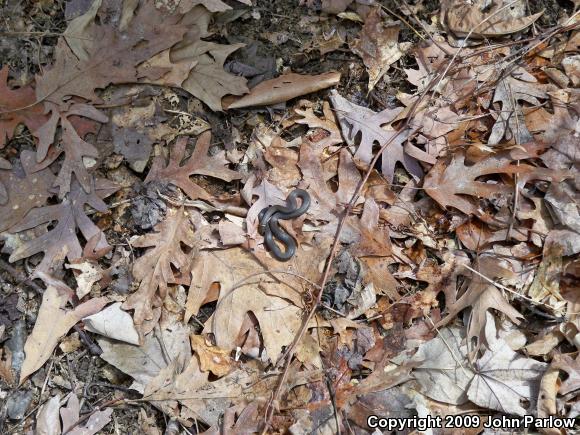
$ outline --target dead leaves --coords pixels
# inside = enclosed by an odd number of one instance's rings
[[[476,181],[480,177],[496,174],[519,174],[523,180],[530,180],[535,179],[553,181],[559,181],[566,177],[565,174],[554,172],[524,164],[519,165],[513,164],[517,158],[523,159],[535,156],[527,152],[516,154],[512,151],[504,151],[493,154],[471,165],[466,164],[464,151],[459,151],[450,158],[439,159],[437,163],[425,177],[424,186],[427,193],[443,207],[453,207],[469,215],[474,215],[485,218],[485,212],[468,196],[490,199],[508,196],[513,192],[513,188],[504,184]],[[533,152],[539,148],[529,144],[528,149]]]
[[[41,106],[35,105],[35,90],[30,86],[23,87],[15,90],[9,88],[8,83],[8,76],[9,70],[8,66],[4,66],[0,71],[0,149],[4,147],[5,143],[13,137],[14,129],[20,124],[24,124],[32,131],[36,130],[46,119]]]
[[[160,308],[163,304],[167,293],[167,286],[171,283],[186,283],[190,281],[186,272],[191,260],[189,254],[195,246],[195,239],[192,225],[188,214],[183,207],[179,209],[169,209],[166,218],[155,227],[155,231],[140,237],[131,243],[133,247],[146,248],[151,248],[133,264],[133,274],[136,280],[141,281],[138,290],[129,297],[122,307],[126,310],[135,310],[134,319],[137,329],[142,333],[148,332],[155,326],[160,315]],[[180,274],[176,275],[172,268],[173,266]]]
[[[533,24],[544,12],[525,17],[526,5],[524,1],[502,1],[495,3],[489,8],[485,2],[481,0],[473,3],[447,1],[442,4],[441,13],[442,22],[458,37],[464,37],[469,35],[473,38],[495,37],[518,32]]]
[[[240,174],[228,168],[229,163],[225,156],[225,152],[221,151],[211,157],[209,153],[211,132],[206,132],[198,137],[194,150],[189,158],[182,164],[185,157],[187,138],[179,138],[173,147],[167,164],[162,156],[157,157],[154,161],[145,181],[161,180],[170,182],[179,187],[193,200],[200,199],[211,201],[211,195],[189,178],[193,175],[203,175],[218,178],[226,181],[230,181],[241,178]]]
[[[360,132],[361,138],[354,159],[362,165],[367,165],[371,162],[373,154],[373,146],[376,142],[380,147],[387,145],[387,147],[382,155],[382,162],[381,166],[383,175],[392,182],[396,163],[400,162],[411,175],[418,178],[422,176],[423,170],[416,160],[405,152],[403,145],[408,138],[410,131],[398,131],[393,128],[382,128],[383,125],[391,123],[403,109],[386,109],[382,112],[376,113],[366,108],[355,105],[342,97],[334,90],[331,99],[342,129],[343,134],[349,145],[355,145],[355,138]]]
[[[272,105],[287,101],[293,98],[315,92],[336,85],[340,80],[340,74],[332,72],[314,76],[295,74],[294,73],[282,75],[274,79],[262,82],[252,89],[247,95],[235,100],[227,105],[227,109],[233,109],[258,106]]]
[[[43,295],[43,299],[33,331],[28,338],[24,349],[26,354],[20,373],[20,384],[43,365],[50,357],[57,345],[59,340],[79,321],[84,317],[91,315],[101,310],[107,303],[107,298],[100,298],[92,299],[78,306],[73,310],[67,310],[65,306],[69,295],[61,295],[56,287],[48,286]]]
[[[480,406],[509,414],[524,415],[533,409],[538,396],[540,379],[547,368],[546,364],[519,355],[511,349],[504,340],[496,336],[496,329],[493,317],[489,314],[485,333],[489,348],[471,367],[467,358],[467,347],[462,343],[463,337],[459,329],[455,328],[442,329],[439,336],[421,346],[411,360],[416,366],[413,373],[425,395],[439,401],[454,404],[461,404],[470,401]],[[523,399],[529,404],[525,409],[521,404]]]
[[[102,199],[117,191],[117,186],[107,180],[102,179],[95,182],[91,187],[92,193],[88,195],[77,182],[72,185],[72,190],[61,203],[34,209],[28,213],[22,221],[11,229],[12,232],[20,232],[57,221],[58,223],[48,231],[40,229],[40,235],[22,243],[10,256],[10,261],[13,262],[40,252],[45,252],[43,260],[37,268],[35,273],[44,272],[50,275],[62,265],[65,258],[72,260],[82,257],[83,251],[76,233],[79,228],[86,241],[91,241],[95,252],[105,250],[109,248],[103,232],[96,226],[86,214],[85,205],[89,205],[96,210],[103,212],[107,211],[107,206]]]
[[[383,10],[377,7],[372,10],[366,17],[364,25],[362,29],[360,39],[356,40],[351,46],[353,51],[362,58],[368,70],[369,78],[368,88],[370,92],[389,69],[391,65],[398,61],[403,55],[405,50],[409,48],[410,43],[405,43],[399,44],[398,41],[400,26],[400,22],[385,22]]]

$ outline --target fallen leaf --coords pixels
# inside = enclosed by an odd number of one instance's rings
[[[532,141],[533,137],[527,128],[522,110],[519,105],[519,101],[524,101],[536,106],[540,106],[541,104],[538,98],[546,98],[547,96],[541,85],[534,82],[527,82],[517,79],[512,75],[503,79],[498,83],[494,93],[493,103],[501,103],[501,109],[498,113],[498,117],[491,131],[488,141],[488,145],[497,145],[505,136],[505,140],[514,142],[519,145]]]
[[[380,7],[376,7],[367,15],[359,39],[355,40],[351,47],[354,52],[362,58],[369,75],[368,91],[370,92],[389,69],[391,65],[398,61],[403,55],[405,49],[411,44],[407,43],[399,44],[398,39],[400,27],[400,22],[385,22],[384,18],[385,14]]]
[[[108,301],[105,297],[92,299],[78,306],[72,310],[66,310],[65,306],[69,296],[62,296],[55,287],[49,286],[45,291],[34,328],[27,340],[24,348],[26,356],[21,369],[19,385],[23,383],[29,376],[37,370],[49,359],[59,340],[78,322],[83,318],[98,312],[105,306]]]
[[[448,314],[434,327],[440,327],[446,324],[465,308],[472,307],[467,328],[467,339],[470,346],[470,352],[473,356],[479,349],[483,342],[485,328],[487,324],[487,311],[491,308],[503,312],[513,323],[518,324],[523,317],[504,297],[495,286],[481,276],[472,272],[470,275],[467,269],[462,274],[470,277],[470,284],[466,291],[453,303],[447,306]],[[493,256],[482,255],[477,260],[476,264],[479,273],[490,280],[514,277],[514,272],[501,266]]]
[[[573,359],[568,355],[561,354],[554,357],[554,359],[551,365],[552,367],[563,371],[567,373],[568,377],[562,384],[559,389],[558,394],[565,395],[577,390],[580,388],[580,360],[577,358]]]
[[[349,145],[355,145],[355,139],[357,135],[361,135],[360,143],[354,156],[355,161],[367,166],[373,158],[373,146],[376,142],[381,147],[389,143],[382,156],[382,172],[389,182],[392,182],[396,163],[400,162],[410,174],[418,179],[422,176],[423,170],[416,160],[404,152],[403,144],[407,139],[410,132],[406,130],[401,132],[392,129],[388,130],[380,126],[391,123],[403,109],[386,109],[378,113],[364,107],[358,106],[341,97],[336,91],[332,91],[330,97],[345,138]]]
[[[153,332],[146,334],[140,346],[120,342],[106,338],[98,338],[97,342],[104,352],[99,356],[113,366],[132,377],[135,381],[131,386],[131,388],[143,393],[147,385],[165,368],[169,365],[170,359],[176,362],[181,361],[188,361],[191,357],[191,350],[189,342],[189,329],[178,321],[164,326]]]
[[[173,146],[169,162],[165,164],[165,160],[161,155],[155,158],[145,181],[162,180],[173,184],[181,188],[192,200],[201,199],[212,202],[212,196],[201,187],[190,179],[190,175],[203,175],[218,178],[226,181],[230,181],[241,178],[241,174],[227,168],[229,164],[225,156],[225,152],[221,151],[211,157],[209,153],[211,132],[204,132],[198,138],[194,150],[189,158],[183,163],[187,142],[187,137],[179,138]]]
[[[116,340],[135,345],[139,345],[139,335],[134,325],[132,317],[126,312],[121,309],[121,302],[117,302],[97,313],[82,319],[85,326],[85,330]]]
[[[229,358],[230,351],[222,349],[217,346],[213,346],[207,343],[207,338],[197,335],[191,335],[190,338],[192,349],[197,355],[199,359],[201,372],[211,371],[216,377],[222,377],[232,370],[233,366],[233,361]]]
[[[113,408],[107,408],[103,410],[98,409],[93,411],[86,422],[81,422],[80,409],[80,403],[78,397],[72,392],[67,402],[67,406],[60,409],[60,413],[63,424],[63,433],[74,435],[93,435],[98,433],[111,421],[111,417],[113,412]]]
[[[64,38],[58,41],[55,52],[55,60],[52,67],[36,77],[36,96],[38,101],[49,101],[61,107],[68,98],[75,95],[91,102],[99,102],[100,98],[96,94],[96,89],[103,89],[112,83],[136,83],[138,78],[137,66],[154,55],[182,40],[187,28],[186,24],[178,24],[182,17],[178,14],[170,15],[164,14],[150,2],[144,2],[138,6],[134,15],[124,30],[117,28],[109,23],[105,25],[99,25],[94,22],[87,26],[83,35],[76,35],[90,39],[92,43],[84,46],[86,60],[79,59],[67,44]]]
[[[19,223],[27,214],[31,210],[36,207],[41,207],[45,205],[48,198],[53,195],[48,189],[52,184],[55,178],[49,168],[34,172],[33,169],[35,165],[35,155],[34,151],[24,150],[20,154],[20,162],[15,163],[10,171],[0,170],[0,186],[5,185],[7,188],[3,202],[0,194],[0,232],[4,231]]]
[[[35,273],[46,272],[50,274],[57,270],[66,258],[70,261],[80,258],[83,252],[76,233],[78,227],[86,241],[94,237],[98,239],[96,249],[100,250],[109,248],[103,232],[89,219],[85,212],[85,204],[101,212],[105,212],[109,207],[101,200],[118,190],[116,185],[105,179],[97,179],[93,185],[91,194],[85,193],[78,182],[73,182],[71,191],[61,203],[34,209],[28,213],[22,221],[10,229],[14,233],[23,231],[58,220],[54,228],[31,240],[22,243],[11,255],[9,261],[14,262],[41,252],[45,253],[42,262],[35,268]]]
[[[89,104],[73,104],[67,111],[62,111],[55,105],[48,102],[45,106],[51,115],[48,121],[37,129],[34,133],[39,139],[37,154],[38,169],[44,168],[53,163],[62,153],[66,155],[58,175],[53,185],[59,187],[59,195],[61,199],[71,190],[73,172],[86,194],[90,192],[93,177],[89,175],[87,159],[93,159],[92,166],[99,156],[97,149],[91,144],[83,140],[72,123],[70,117],[79,116],[103,123],[109,119],[101,112]],[[58,126],[61,127],[62,134],[61,141],[62,147],[50,146],[54,141]]]
[[[284,102],[296,97],[319,91],[338,84],[340,80],[340,73],[333,72],[317,75],[304,75],[292,73],[283,75],[274,79],[264,81],[252,88],[248,94],[226,105],[226,109],[236,109],[248,107],[273,105]]]
[[[26,86],[13,90],[8,87],[8,79],[9,69],[6,64],[0,71],[0,149],[4,148],[6,142],[12,138],[14,130],[19,124],[25,124],[30,131],[34,131],[45,122],[47,118],[41,105],[34,104],[36,101],[34,89],[30,86]]]
[[[94,284],[103,278],[103,272],[97,264],[89,261],[85,261],[80,263],[70,263],[65,266],[68,269],[72,269],[78,271],[79,273],[74,275],[77,283],[77,288],[76,293],[79,299],[81,299],[85,296],[90,293]]]
[[[541,379],[548,365],[530,358],[526,358],[514,352],[504,340],[496,337],[495,321],[489,313],[485,329],[486,340],[488,344],[488,349],[480,359],[475,362],[476,375],[471,383],[467,394],[470,400],[476,404],[484,407],[494,409],[504,413],[522,416],[530,413],[530,410],[536,409],[536,403]],[[529,404],[524,408],[521,403],[523,399]]]
[[[543,168],[534,167],[523,163],[519,165],[514,164],[517,159],[522,159],[533,157],[533,153],[508,150],[493,154],[469,166],[465,163],[466,157],[464,151],[459,151],[452,156],[438,160],[436,164],[425,177],[424,184],[425,191],[444,208],[451,206],[466,214],[485,218],[485,214],[481,208],[468,197],[473,196],[488,199],[503,197],[508,197],[513,194],[514,188],[504,184],[476,181],[480,176],[496,174],[520,174],[520,180],[539,179],[549,181],[560,181],[567,176],[561,172],[550,171]]]
[[[521,0],[508,2],[503,0],[492,4],[490,8],[484,0],[478,0],[468,3],[449,0],[443,2],[440,14],[443,23],[458,37],[464,37],[468,35],[472,38],[483,38],[507,35],[521,31],[533,24],[543,13],[543,11],[530,16],[525,16],[526,6],[525,1]]]
[[[39,410],[36,417],[36,424],[35,435],[61,435],[61,424],[59,416],[60,402],[60,395],[55,395],[48,400]]]
[[[159,310],[163,304],[167,294],[168,284],[175,283],[189,283],[189,278],[186,271],[191,261],[191,257],[185,250],[193,249],[196,244],[193,228],[188,214],[183,207],[178,209],[169,208],[164,220],[155,227],[155,231],[141,236],[132,242],[132,246],[142,248],[151,248],[135,261],[133,268],[133,275],[140,284],[138,289],[128,297],[122,308],[126,310],[135,310],[134,320],[137,330],[142,334],[152,329],[156,322],[154,312]]]

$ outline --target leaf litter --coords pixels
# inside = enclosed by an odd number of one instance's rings
[[[575,418],[578,414],[580,324],[577,285],[580,274],[578,68],[578,13],[560,5],[544,9],[536,2],[459,2],[400,4],[391,9],[373,0],[227,1],[72,0],[0,7],[1,11],[22,21],[5,32],[10,41],[37,44],[48,64],[10,49],[0,71],[0,226],[2,245],[0,300],[0,420],[0,431],[55,434],[131,432],[137,424],[144,433],[374,433],[366,417],[479,416],[481,424],[491,417]],[[306,190],[312,200],[304,215],[278,223],[296,243],[296,254],[285,264],[268,251],[258,216],[266,206],[283,206],[294,188]],[[58,33],[38,26],[66,10],[67,20],[55,21]]]

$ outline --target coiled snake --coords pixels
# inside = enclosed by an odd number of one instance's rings
[[[259,231],[264,237],[264,243],[274,257],[280,261],[288,261],[295,255],[296,249],[296,242],[291,235],[286,232],[279,224],[278,220],[283,219],[287,220],[297,218],[306,212],[310,206],[310,195],[304,190],[300,189],[296,189],[287,196],[287,205],[283,206],[277,205],[264,208],[259,214]],[[283,253],[274,240],[274,236],[286,248]],[[301,203],[298,208],[297,198],[301,198]]]

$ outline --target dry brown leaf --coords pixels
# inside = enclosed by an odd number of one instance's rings
[[[102,279],[104,272],[95,261],[88,261],[77,262],[73,262],[65,265],[66,268],[75,270],[75,277],[77,284],[76,293],[80,301],[85,296],[90,293],[94,284]]]
[[[551,365],[553,367],[564,371],[568,374],[568,378],[563,382],[558,392],[559,394],[564,395],[580,389],[580,361],[578,358],[574,359],[567,355],[562,354],[554,357],[554,359]]]
[[[260,284],[265,278],[271,280],[266,272],[262,275],[255,273],[267,271],[266,267],[252,255],[242,248],[233,248],[220,251],[202,251],[193,259],[191,284],[186,305],[185,321],[197,314],[201,306],[216,299],[210,292],[213,283],[219,283],[219,297],[215,312],[206,325],[206,332],[214,334],[218,346],[229,351],[235,348],[235,343],[244,322],[246,313],[252,312],[258,320],[268,357],[274,360],[279,356],[283,347],[289,345],[301,323],[301,309],[294,303],[301,303],[300,292],[303,288],[296,288],[294,282],[283,276],[280,280],[286,285],[276,284],[272,294],[262,289]],[[298,249],[295,259],[304,257],[308,262],[308,266],[312,267],[312,260],[306,251]],[[243,280],[250,274],[257,274],[254,278]],[[269,259],[264,252],[264,260]]]
[[[183,165],[188,137],[178,138],[172,149],[168,164],[162,155],[155,158],[145,181],[160,180],[164,182],[169,182],[181,188],[192,200],[201,199],[211,202],[214,197],[189,178],[193,175],[203,175],[218,178],[226,181],[230,181],[241,178],[241,174],[227,168],[229,163],[225,156],[225,152],[221,151],[211,157],[209,153],[211,134],[209,131],[201,134],[198,138],[194,149],[191,155]]]
[[[35,270],[36,276],[41,272],[51,274],[61,266],[66,257],[70,262],[83,256],[83,251],[76,233],[78,227],[86,241],[96,240],[95,251],[102,251],[110,248],[102,231],[90,220],[85,211],[85,205],[89,205],[94,209],[104,213],[108,208],[102,199],[114,193],[118,188],[115,184],[105,179],[97,179],[92,186],[92,193],[87,194],[75,180],[72,185],[71,191],[61,203],[33,209],[26,216],[21,222],[10,229],[14,233],[23,231],[56,221],[59,221],[52,229],[31,240],[22,243],[11,255],[9,261],[14,262],[41,252],[45,253],[42,261]]]
[[[204,372],[211,371],[215,376],[220,377],[227,375],[233,369],[233,362],[229,356],[231,352],[227,350],[219,348],[218,346],[213,346],[208,342],[206,337],[192,334],[190,338],[192,350],[196,353],[199,359],[200,369]]]
[[[236,109],[248,107],[259,106],[272,105],[284,102],[296,97],[319,91],[338,84],[340,80],[340,73],[333,72],[317,75],[304,75],[292,73],[283,75],[274,79],[262,82],[250,90],[250,93],[226,105],[225,109]]]
[[[133,275],[140,284],[138,289],[128,297],[123,306],[124,310],[135,310],[134,317],[135,326],[142,335],[154,328],[158,316],[153,312],[160,310],[167,294],[168,284],[177,283],[189,283],[187,272],[191,259],[190,254],[184,250],[194,249],[196,243],[193,228],[188,212],[183,207],[179,209],[169,208],[164,220],[155,227],[155,231],[141,236],[132,242],[132,246],[140,248],[151,248],[134,262]]]
[[[514,164],[516,160],[532,157],[543,148],[532,144],[527,144],[526,152],[515,150],[502,151],[491,155],[469,166],[465,162],[465,153],[461,150],[451,157],[439,159],[436,164],[425,177],[424,183],[425,191],[444,208],[451,206],[469,215],[475,215],[481,218],[485,216],[481,208],[477,206],[469,196],[490,199],[501,196],[505,197],[513,194],[514,187],[502,184],[493,184],[480,181],[476,181],[479,177],[496,174],[520,174],[520,181],[535,179],[550,181],[559,181],[566,178],[566,174],[524,164],[518,165]]]
[[[30,131],[34,131],[45,122],[47,118],[41,105],[35,105],[35,91],[30,85],[13,90],[8,87],[8,76],[9,70],[8,66],[4,66],[0,71],[0,149],[4,147],[6,141],[12,138],[15,127],[20,124],[25,124]]]
[[[536,82],[533,76],[528,75],[524,76],[530,81],[517,80],[513,75],[502,79],[497,85],[494,95],[493,102],[497,103],[501,102],[501,109],[498,113],[498,117],[491,131],[488,141],[488,145],[494,145],[499,144],[504,137],[508,141],[512,141],[519,145],[532,141],[533,137],[529,131],[524,120],[524,116],[519,104],[520,101],[524,101],[536,106],[542,105],[538,99],[547,97],[542,85]]]
[[[486,325],[487,311],[492,308],[505,314],[513,323],[518,324],[523,317],[504,297],[496,287],[478,274],[470,273],[465,268],[465,272],[459,272],[463,275],[470,276],[470,283],[468,289],[453,303],[447,306],[448,314],[434,326],[439,327],[447,324],[456,317],[459,312],[466,308],[471,307],[471,312],[467,328],[467,341],[470,345],[470,355],[474,356],[483,343],[484,332]],[[481,255],[476,262],[476,269],[482,275],[492,280],[503,278],[514,278],[514,272],[501,266],[495,256]]]
[[[416,160],[406,153],[403,146],[408,137],[410,131],[398,132],[392,128],[388,130],[382,127],[395,119],[402,109],[389,109],[376,113],[369,109],[352,103],[339,95],[335,90],[331,92],[331,100],[342,129],[343,135],[349,145],[355,145],[355,138],[360,132],[361,138],[360,143],[354,156],[356,162],[367,166],[373,158],[373,146],[376,142],[380,147],[390,142],[381,157],[382,161],[381,167],[383,175],[392,183],[396,163],[400,162],[410,174],[419,179],[423,174],[423,170]],[[425,154],[422,150],[416,149],[418,155]]]
[[[28,338],[24,347],[26,357],[22,365],[19,384],[22,384],[28,377],[42,366],[50,357],[61,338],[78,322],[85,317],[99,312],[109,300],[104,297],[92,299],[78,306],[72,310],[67,310],[65,306],[68,300],[68,295],[62,296],[54,286],[48,286],[44,293],[41,306],[32,332]]]
[[[34,172],[35,160],[35,153],[28,150],[23,150],[20,154],[20,164],[16,163],[10,171],[0,170],[0,189],[4,184],[7,188],[4,202],[0,194],[0,228],[0,232],[4,231],[8,229],[21,221],[31,209],[45,205],[46,201],[53,194],[47,189],[53,184],[55,177],[49,169],[45,169]]]
[[[384,18],[385,14],[380,7],[376,7],[367,15],[359,38],[351,46],[352,51],[360,56],[367,68],[369,76],[368,88],[369,92],[374,88],[377,83],[389,69],[391,65],[398,61],[403,55],[405,50],[411,43],[398,44],[398,39],[400,27],[400,22],[385,22]]]
[[[80,417],[80,403],[78,397],[72,392],[67,402],[67,406],[60,409],[60,414],[63,424],[63,433],[74,435],[95,435],[105,426],[111,421],[111,416],[113,412],[113,408],[107,408],[103,410],[96,409],[90,415],[88,421],[79,423]]]
[[[513,1],[502,0],[491,4],[490,8],[484,0],[478,0],[469,3],[460,1],[449,0],[442,3],[441,11],[441,20],[457,37],[463,37],[469,34],[471,38],[481,38],[502,36],[518,32],[530,26],[542,15],[543,11],[530,16],[525,16],[526,4],[523,0]]]
[[[45,107],[51,115],[48,121],[37,129],[34,133],[39,139],[37,154],[38,169],[44,168],[52,163],[64,152],[65,157],[58,175],[53,185],[59,187],[59,195],[61,199],[70,191],[73,173],[86,193],[90,193],[92,178],[87,169],[93,166],[99,156],[98,150],[91,144],[83,140],[72,123],[70,118],[75,116],[91,119],[103,123],[109,120],[103,113],[92,106],[87,104],[73,104],[66,110],[61,110],[56,104],[46,103]],[[62,132],[61,141],[62,147],[50,146],[54,142],[58,125]]]
[[[181,16],[177,14],[171,15],[164,14],[156,8],[153,2],[144,2],[139,5],[127,28],[122,30],[111,25],[98,25],[94,23],[88,26],[82,36],[90,39],[93,43],[85,45],[86,60],[78,59],[62,37],[57,44],[54,63],[51,69],[45,71],[37,77],[36,97],[38,101],[50,101],[60,107],[69,96],[77,96],[93,102],[101,101],[95,90],[104,88],[112,83],[137,83],[137,65],[149,59],[156,54],[180,41],[187,30],[187,26],[180,22]]]

